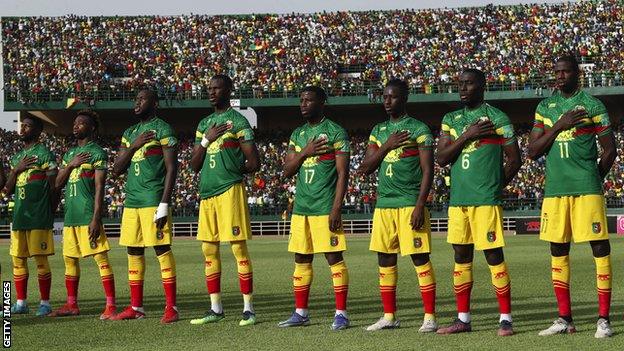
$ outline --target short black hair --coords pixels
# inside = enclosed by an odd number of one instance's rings
[[[36,128],[40,131],[44,131],[43,130],[44,125],[42,120],[34,116],[30,115],[26,115],[23,119],[23,120],[30,119],[33,123]]]
[[[575,55],[568,53],[558,57],[555,62],[566,62],[572,65],[573,69],[576,72],[580,72],[579,63]]]
[[[99,127],[99,114],[96,112],[92,110],[88,109],[83,109],[85,110],[81,110],[77,113],[77,117],[80,116],[84,116],[88,117],[95,128],[95,131],[97,131]]]
[[[462,71],[462,74],[468,73],[471,74],[475,75],[475,76],[482,87],[485,87],[486,83],[486,77],[484,72],[478,69],[474,68],[467,68]]]
[[[315,93],[318,98],[323,102],[327,102],[327,95],[324,89],[318,86],[314,86],[310,85],[303,88],[300,92],[301,94],[305,92],[311,92]]]
[[[213,76],[212,76],[211,80],[219,80],[223,82],[228,90],[232,91],[233,89],[233,83],[232,79],[228,76],[223,74],[217,74]]]
[[[409,94],[409,86],[407,82],[398,78],[393,78],[387,82],[386,87],[394,87],[398,88],[402,96],[406,97],[407,98]]]
[[[140,88],[139,93],[142,92],[147,92],[151,98],[153,98],[155,102],[158,102],[159,100],[158,94],[156,90],[155,90],[151,87],[147,86],[143,86],[145,87]]]

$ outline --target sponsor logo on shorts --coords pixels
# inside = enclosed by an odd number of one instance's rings
[[[414,247],[417,248],[421,248],[422,246],[422,239],[420,238],[414,238]]]
[[[599,234],[601,231],[601,223],[599,222],[596,222],[592,223],[592,230],[594,234]]]
[[[90,244],[91,249],[96,249],[98,245],[97,246],[97,242],[93,241],[91,241]]]
[[[495,231],[491,231],[487,233],[487,240],[490,242],[494,242],[496,239],[496,235]]]
[[[610,274],[597,274],[597,279],[601,281],[607,281],[611,279]]]
[[[330,239],[330,245],[334,247],[338,245],[338,237],[336,236],[332,236]]]
[[[164,238],[164,234],[162,230],[158,230],[157,233],[157,238],[158,240],[162,240]]]
[[[239,235],[241,231],[240,232],[240,228],[239,226],[236,226],[232,227],[232,233],[234,236],[238,236]]]
[[[429,270],[422,272],[418,273],[418,277],[421,278],[429,276],[431,276],[431,270]]]
[[[40,246],[42,250],[46,250],[47,248],[47,243],[45,242],[41,242]]]

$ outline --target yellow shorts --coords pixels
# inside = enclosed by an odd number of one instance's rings
[[[109,251],[110,249],[106,235],[102,226],[100,229],[100,235],[95,242],[89,242],[89,226],[65,226],[63,229],[63,255],[65,256],[77,258],[91,256],[100,253]]]
[[[430,253],[431,230],[430,229],[430,215],[428,209],[425,208],[425,221],[422,227],[417,230],[413,230],[410,223],[412,214],[414,210],[414,206],[409,207],[395,208],[376,208],[373,217],[373,222],[371,239],[369,249],[373,251],[382,253],[408,255],[426,253]]]
[[[340,252],[346,250],[346,242],[344,232],[342,228],[335,232],[330,231],[329,226],[329,215],[309,216],[293,214],[291,220],[290,238],[289,240],[288,251],[301,254],[308,254],[332,252]]]
[[[574,196],[552,197],[544,198],[541,213],[541,218],[540,239],[546,241],[558,243],[569,243],[572,239],[575,242],[583,242],[608,239],[608,232],[605,205],[605,200],[603,195],[583,195],[579,196]]]
[[[158,230],[154,219],[154,215],[158,207],[147,207],[145,208],[124,208],[121,223],[121,231],[119,244],[123,246],[138,247],[148,247],[164,245],[170,245],[172,233],[172,219],[171,212],[169,212],[166,223],[162,230]]]
[[[234,185],[222,194],[216,196],[201,200],[199,212],[197,240],[212,242],[226,242],[246,240],[251,239],[252,235],[250,221],[249,210],[247,204],[247,196],[246,191],[241,182]]]
[[[502,211],[501,206],[481,205],[483,206],[457,206],[449,207],[448,214],[449,218],[448,223],[448,231],[447,242],[453,244],[474,244],[476,250],[485,250],[504,247]]]
[[[34,229],[32,230],[25,230],[11,231],[10,250],[10,255],[16,257],[45,256],[54,254],[54,250],[53,229]]]

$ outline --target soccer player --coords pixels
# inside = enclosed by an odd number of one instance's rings
[[[459,93],[463,108],[445,115],[442,122],[442,129],[437,149],[438,163],[442,166],[451,165],[450,206],[448,212],[449,217],[447,242],[453,245],[455,262],[453,278],[458,316],[450,326],[438,329],[438,334],[449,334],[471,331],[470,296],[473,284],[472,272],[474,249],[483,250],[491,273],[491,279],[498,301],[500,314],[498,336],[508,336],[513,334],[511,311],[511,292],[510,279],[502,250],[504,245],[501,200],[502,190],[513,178],[521,166],[521,160],[518,146],[510,120],[502,111],[484,102],[485,76],[482,71],[475,69],[465,69],[459,77]]]
[[[122,312],[109,319],[114,320],[143,318],[145,314],[143,307],[143,284],[145,269],[145,260],[144,253],[145,247],[153,247],[159,261],[162,281],[165,294],[166,304],[161,323],[165,324],[177,321],[179,316],[176,304],[176,269],[174,257],[171,248],[172,224],[169,206],[175,181],[177,164],[177,139],[173,130],[166,122],[155,116],[159,101],[154,90],[142,89],[136,96],[134,112],[139,121],[124,132],[119,153],[114,163],[113,175],[117,177],[128,172],[125,189],[126,195],[121,226],[120,245],[127,246],[128,258],[128,269],[131,304]]]
[[[529,155],[533,160],[546,155],[546,179],[544,200],[542,205],[540,239],[550,242],[552,279],[560,317],[548,328],[538,334],[545,335],[576,332],[572,317],[569,285],[570,279],[569,254],[571,239],[575,242],[589,242],[594,256],[599,305],[596,338],[608,337],[612,335],[609,319],[612,280],[609,243],[602,183],[616,157],[615,141],[606,108],[600,101],[579,88],[579,64],[573,56],[562,56],[555,62],[554,70],[558,91],[553,96],[542,101],[537,107],[534,125],[529,142]],[[596,138],[601,147],[602,151],[599,159]]]
[[[322,88],[315,86],[307,86],[300,93],[300,110],[307,123],[293,131],[289,143],[289,147],[284,166],[284,177],[291,177],[297,173],[296,194],[291,222],[291,232],[288,250],[295,253],[295,266],[293,280],[296,309],[288,319],[279,323],[279,327],[305,326],[309,324],[308,307],[308,298],[313,276],[312,263],[315,253],[324,253],[331,270],[335,297],[336,312],[331,326],[332,330],[341,330],[350,326],[346,310],[348,286],[348,270],[341,253],[346,250],[345,236],[342,227],[341,210],[348,179],[349,155],[349,143],[346,131],[336,123],[326,118],[323,112],[327,96]]]
[[[221,301],[220,281],[221,271],[220,242],[229,242],[237,264],[240,290],[243,296],[243,316],[238,325],[244,326],[255,324],[256,318],[252,302],[253,282],[252,264],[245,241],[252,238],[245,186],[243,182],[244,174],[253,173],[259,169],[259,155],[253,139],[253,132],[246,118],[230,106],[230,98],[233,86],[230,77],[223,75],[215,75],[210,81],[208,90],[210,100],[216,112],[200,121],[197,129],[194,149],[191,158],[191,166],[196,173],[201,171],[200,186],[201,199],[199,214],[197,239],[202,242],[202,251],[205,257],[205,269],[206,283],[211,302],[211,307],[204,317],[191,320],[191,324],[203,324],[221,321],[225,317]]]
[[[67,300],[65,305],[51,313],[51,316],[71,316],[80,314],[77,302],[77,297],[80,272],[79,257],[93,257],[98,267],[106,298],[106,305],[99,319],[108,319],[115,314],[115,290],[113,272],[107,253],[110,249],[103,227],[101,219],[103,210],[104,190],[107,166],[107,154],[94,140],[98,125],[98,114],[89,110],[78,111],[73,127],[73,134],[77,141],[77,146],[70,149],[63,157],[60,170],[56,180],[56,188],[60,190],[65,186],[65,211],[63,235],[63,254],[65,265],[65,283],[67,291]]]
[[[13,213],[10,252],[13,262],[13,273],[17,299],[11,309],[13,314],[27,314],[29,310],[26,299],[27,295],[28,271],[27,258],[34,257],[37,267],[40,294],[41,300],[36,316],[45,316],[52,312],[49,301],[51,284],[51,272],[47,256],[54,254],[53,228],[54,210],[56,206],[55,181],[57,174],[57,164],[54,156],[40,141],[40,137],[43,130],[43,122],[39,119],[28,115],[22,121],[20,132],[24,145],[22,150],[13,156],[10,163],[12,168],[10,172],[3,192],[9,195],[15,192],[15,205]]]
[[[419,332],[434,332],[438,329],[435,317],[435,301],[436,287],[434,271],[429,258],[430,250],[430,224],[429,213],[425,206],[433,178],[433,138],[429,129],[425,124],[408,115],[406,110],[409,88],[406,82],[398,79],[388,81],[383,93],[384,108],[389,117],[387,121],[378,124],[372,129],[365,157],[360,167],[361,172],[368,174],[378,170],[377,202],[373,217],[373,226],[370,247],[371,251],[377,252],[379,268],[379,280],[384,316],[366,329],[370,331],[400,327],[396,315],[397,254],[410,255],[418,277],[425,313],[424,321]]]

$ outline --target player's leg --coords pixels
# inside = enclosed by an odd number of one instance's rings
[[[67,295],[66,304],[51,313],[50,316],[54,317],[78,315],[79,314],[79,310],[77,302],[77,297],[80,274],[79,259],[81,255],[78,235],[80,234],[78,227],[63,227],[63,256],[65,267],[65,283]]]
[[[166,302],[164,314],[160,321],[164,324],[172,323],[179,320],[179,314],[177,308],[177,291],[176,262],[170,245],[159,245],[153,246],[159,262],[163,288],[165,295],[165,302]]]
[[[366,330],[371,331],[398,328],[400,323],[395,314],[397,309],[396,302],[396,289],[398,276],[397,263],[397,253],[390,253],[378,252],[379,280],[379,286],[384,315],[375,323],[367,327]]]
[[[313,278],[313,273],[312,264],[314,256],[313,254],[305,254],[295,253],[295,269],[292,277],[293,281],[293,286],[295,301],[295,310],[288,320],[277,323],[279,327],[305,326],[310,324],[308,308],[308,304],[310,288]]]
[[[332,278],[332,282],[335,295],[335,305],[336,309],[332,326],[332,330],[340,330],[348,328],[349,322],[347,312],[347,301],[349,282],[349,276],[348,269],[344,260],[342,252],[326,252],[325,256],[330,267]]]
[[[596,338],[612,337],[613,332],[611,328],[609,318],[611,301],[612,273],[610,255],[611,248],[609,240],[600,240],[598,241],[590,241],[596,267],[596,281],[598,293],[598,298],[599,306],[598,313],[597,330],[595,334]]]
[[[50,297],[51,283],[52,278],[51,275],[51,271],[47,255],[36,255],[34,257],[37,267],[38,280],[40,293],[40,305],[36,313],[37,316],[45,316],[51,313]]]
[[[242,293],[244,305],[243,310],[243,318],[238,324],[242,326],[251,325],[255,324],[256,319],[253,304],[253,268],[247,247],[247,243],[244,239],[240,241],[231,241],[231,248],[237,263],[237,270],[239,278],[239,282],[240,292]]]
[[[145,317],[145,312],[143,306],[144,277],[145,273],[145,264],[144,247],[139,247],[127,246],[128,262],[128,277],[130,289],[130,306],[125,309],[120,313],[110,318],[110,320],[139,319]]]
[[[513,335],[511,308],[511,285],[510,278],[504,257],[503,248],[499,246],[499,248],[484,250],[484,254],[490,270],[491,276],[491,280],[495,290],[498,302],[500,315],[499,319],[500,327],[498,331],[498,336],[508,336]]]
[[[116,310],[115,281],[113,272],[108,255],[108,251],[104,251],[93,255],[93,258],[96,263],[105,295],[106,303],[104,310],[100,315],[100,319],[103,320],[109,319],[116,314]]]
[[[221,279],[221,268],[220,245],[219,241],[202,241],[202,246],[201,246],[204,257],[205,281],[211,304],[210,310],[206,312],[203,317],[191,320],[191,324],[197,325],[216,322],[220,321],[225,317],[221,300],[221,291],[220,287]]]
[[[28,270],[27,257],[22,257],[12,256],[13,274],[14,283],[16,291],[16,301],[13,305],[11,309],[11,314],[27,314],[29,310],[27,303],[27,294],[28,280],[29,274]]]
[[[424,310],[424,316],[423,323],[418,332],[433,332],[437,331],[438,327],[435,316],[436,290],[436,284],[435,273],[431,262],[429,253],[411,254],[411,258],[415,268],[418,279]]]
[[[437,334],[450,334],[462,332],[467,332],[471,331],[471,322],[470,305],[471,293],[473,285],[473,275],[472,270],[473,264],[474,244],[453,244],[455,266],[454,264],[453,280],[458,316],[452,324],[447,327],[438,329]]]

